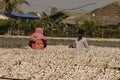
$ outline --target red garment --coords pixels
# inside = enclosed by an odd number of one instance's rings
[[[46,38],[43,34],[43,29],[41,28],[36,28],[35,33],[32,34],[30,38],[29,45],[32,49],[42,50],[43,49],[47,46],[46,39]]]

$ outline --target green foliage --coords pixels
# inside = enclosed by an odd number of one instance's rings
[[[91,37],[98,37],[99,35],[100,29],[98,28],[100,28],[97,22],[96,24],[94,21],[87,21],[89,20],[83,22],[85,23],[81,25],[81,28],[85,29],[86,33],[86,36]]]
[[[90,37],[97,37],[102,38],[100,37],[105,38],[120,38],[120,26],[107,26],[101,27],[99,23],[98,22],[90,21],[89,22],[88,20],[83,22],[85,23],[80,26],[81,29],[82,27],[85,31],[85,36]]]
[[[6,20],[2,20],[0,24],[0,34],[5,34],[10,27],[11,29],[14,25],[14,21],[10,19]]]
[[[21,22],[20,20],[11,20],[13,19],[6,20],[2,20],[0,24],[0,35],[3,35],[9,32],[10,32],[11,35],[28,35],[28,36],[32,34],[34,31],[36,27],[40,27],[44,28],[44,34],[45,36],[56,37],[76,37],[77,35],[77,31],[79,28],[83,28],[85,31],[85,36],[88,37],[97,37],[102,38],[100,37],[109,38],[119,38],[120,36],[120,27],[100,27],[99,23],[91,21],[85,21],[82,25],[78,24],[78,22],[75,23],[77,24],[73,24],[61,23],[62,19],[63,21],[63,16],[62,16],[55,20],[51,19],[45,12],[46,17],[44,19],[38,20],[29,21],[25,22]]]
[[[4,0],[0,1],[0,7],[3,15],[6,11],[7,12],[9,17],[10,17],[12,12],[15,11],[20,12],[18,13],[23,13],[22,8],[21,7],[22,3],[29,5],[29,3],[25,0]]]

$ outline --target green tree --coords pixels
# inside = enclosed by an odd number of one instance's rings
[[[98,25],[100,25],[96,22],[92,21],[90,21],[87,20],[83,22],[85,23],[80,26],[84,29],[85,29],[86,32],[86,36],[87,35],[90,37],[98,37],[99,35],[100,30]]]
[[[20,13],[22,13],[23,12],[21,6],[23,3],[29,5],[29,3],[25,0],[4,0],[0,1],[0,7],[2,10],[2,14],[4,14],[6,12],[10,18],[12,11],[16,11]]]

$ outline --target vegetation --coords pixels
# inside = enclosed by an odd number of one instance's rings
[[[80,25],[78,23],[74,24],[61,23],[62,18],[63,16],[60,17],[54,20],[47,16],[45,19],[40,20],[36,20],[27,22],[23,22],[10,19],[8,20],[2,20],[0,24],[0,35],[8,34],[13,35],[28,35],[28,36],[32,34],[33,33],[35,28],[38,27],[43,27],[44,29],[44,33],[46,36],[55,37],[74,37],[78,34],[76,34],[78,29],[81,28],[83,28],[85,31],[85,35],[86,37],[103,38],[120,38],[120,29],[119,25],[118,27],[113,27],[115,26],[111,27],[107,26],[108,27],[101,27],[99,23],[92,21],[85,21],[84,24]]]
[[[56,7],[52,7],[51,10],[51,15],[49,16],[44,12],[43,11],[44,18],[40,20],[35,20],[31,21],[23,22],[20,20],[12,20],[14,19],[4,20],[0,21],[0,35],[6,35],[4,34],[13,35],[28,35],[28,36],[32,34],[33,33],[35,28],[38,27],[43,27],[44,29],[44,33],[46,36],[57,37],[55,36],[60,37],[74,37],[78,34],[76,34],[78,29],[81,28],[83,28],[85,31],[85,36],[88,37],[92,37],[97,38],[95,37],[104,38],[120,38],[120,25],[116,27],[116,26],[109,27],[109,25],[106,27],[101,27],[99,23],[100,22],[91,21],[93,20],[88,20],[84,21],[84,23],[80,25],[78,20],[77,22],[76,20],[76,24],[61,23],[63,22],[61,21],[67,17],[69,16],[65,14],[61,11],[58,11]],[[4,12],[7,12],[10,17],[12,11],[19,11],[17,12],[22,13],[22,11],[20,7],[21,4],[24,3],[28,5],[30,4],[25,0],[3,0],[1,1],[0,2],[0,8],[4,14]]]
[[[12,12],[15,11],[20,12],[18,13],[23,13],[23,12],[20,6],[22,5],[20,4],[24,4],[22,3],[29,5],[29,3],[25,0],[1,0],[0,3],[0,9],[2,9],[1,12],[2,10],[2,14],[4,14],[6,12],[10,18]]]

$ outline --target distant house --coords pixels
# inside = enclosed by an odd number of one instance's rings
[[[41,13],[37,12],[28,12],[28,14],[30,14],[41,17],[42,19],[43,15]]]
[[[12,18],[18,20],[19,19],[24,22],[27,21],[34,20],[41,19],[41,17],[33,15],[34,14],[23,13],[25,14],[20,14],[16,12],[12,12],[11,17]]]
[[[68,17],[68,15],[61,11],[59,12],[58,12],[49,16],[51,19],[55,20],[61,17],[64,19]]]
[[[120,2],[119,1],[115,1],[117,2],[114,2],[105,6],[94,10],[89,13],[90,15],[95,16],[120,16],[120,3],[119,5]]]
[[[94,10],[89,13],[88,12],[88,16],[92,19],[96,19],[94,20],[101,22],[102,24],[105,23],[114,23],[112,22],[118,23],[120,20],[120,1],[115,1],[117,2],[114,2],[105,6]]]
[[[78,12],[80,13],[76,12],[69,12],[69,15],[71,13],[73,14],[69,16],[62,21],[64,23],[72,24],[76,24],[77,21],[79,24],[83,24],[85,19],[84,18],[86,15],[86,13]]]

